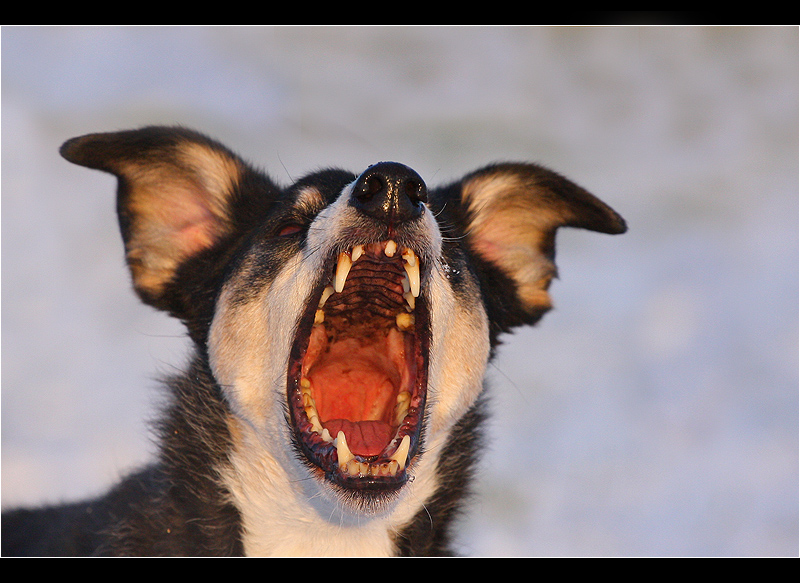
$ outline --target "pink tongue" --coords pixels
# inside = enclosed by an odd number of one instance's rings
[[[379,421],[364,421],[354,422],[344,419],[332,419],[323,424],[334,438],[339,431],[343,431],[349,448],[352,453],[363,456],[371,456],[378,455],[388,444],[392,436],[392,429],[387,422]]]

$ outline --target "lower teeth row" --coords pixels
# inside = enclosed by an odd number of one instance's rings
[[[410,445],[410,439],[408,435],[404,436],[394,454],[386,461],[374,464],[357,460],[350,451],[347,445],[344,432],[340,431],[335,441],[338,459],[338,464],[341,471],[355,477],[378,476],[394,476],[399,472],[404,470],[407,462]]]
[[[337,462],[342,472],[354,476],[394,476],[405,468],[410,444],[410,437],[405,435],[395,453],[386,461],[374,464],[357,460],[347,445],[344,432],[340,431],[334,439],[327,428],[323,428],[319,418],[311,391],[311,381],[307,378],[302,378],[300,384],[303,407],[311,426],[312,431],[320,435],[323,440],[334,445],[337,450]],[[395,424],[399,426],[407,414],[411,397],[410,393],[403,391],[398,395],[395,410]]]

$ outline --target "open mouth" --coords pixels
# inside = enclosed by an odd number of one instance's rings
[[[427,386],[428,316],[424,299],[420,295],[420,265],[416,253],[409,248],[399,248],[393,240],[358,246],[338,255],[335,267],[331,266],[329,279],[324,279],[298,327],[288,371],[288,394],[291,420],[301,452],[331,482],[349,491],[382,494],[397,490],[408,480],[408,468],[420,445]]]

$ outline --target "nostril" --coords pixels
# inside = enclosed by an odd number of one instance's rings
[[[373,175],[367,178],[362,195],[363,198],[370,198],[378,194],[385,189],[386,185],[385,181],[377,175]]]
[[[404,186],[404,193],[407,198],[413,202],[427,202],[427,190],[424,184],[418,181],[411,179],[406,182]]]

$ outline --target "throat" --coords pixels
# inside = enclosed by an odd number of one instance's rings
[[[321,426],[334,436],[343,431],[350,449],[354,454],[368,457],[377,455],[386,448],[407,412],[407,402],[415,369],[408,338],[395,328],[373,330],[369,333],[329,339],[325,327],[317,326],[313,331],[311,345],[321,352],[307,360],[311,364],[304,375],[311,382],[311,395],[314,401]],[[326,338],[314,338],[315,335],[326,335]]]

